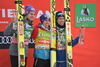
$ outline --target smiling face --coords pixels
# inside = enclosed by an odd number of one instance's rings
[[[44,19],[43,26],[46,26],[44,27],[49,28],[51,21],[50,23],[50,19],[46,19],[45,21]]]
[[[65,21],[65,18],[63,17],[58,17],[57,19],[57,23],[60,25],[64,25]]]
[[[36,16],[36,13],[35,12],[30,12],[27,16],[26,14],[26,18],[30,21],[33,21]]]

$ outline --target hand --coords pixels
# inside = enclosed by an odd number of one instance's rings
[[[12,21],[13,23],[17,22],[18,18],[16,17],[12,17]]]
[[[13,15],[12,20],[13,24],[15,21],[16,23],[18,19],[17,16],[17,11],[13,11]]]

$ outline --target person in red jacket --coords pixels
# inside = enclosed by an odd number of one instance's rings
[[[32,37],[35,41],[35,48],[34,53],[35,61],[33,62],[35,62],[33,67],[50,67],[50,17],[47,16],[49,15],[44,14],[40,16],[40,18],[41,24],[40,24],[34,28],[33,33],[32,31],[31,39]]]

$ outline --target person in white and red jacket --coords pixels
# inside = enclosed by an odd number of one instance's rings
[[[33,62],[35,62],[33,67],[50,67],[50,35],[51,37],[50,32],[50,25],[51,21],[50,23],[50,18],[47,14],[43,14],[40,16],[40,20],[41,24],[40,24],[34,28],[34,31],[32,32],[31,39],[32,37],[35,41],[35,48],[34,53],[35,61]]]

